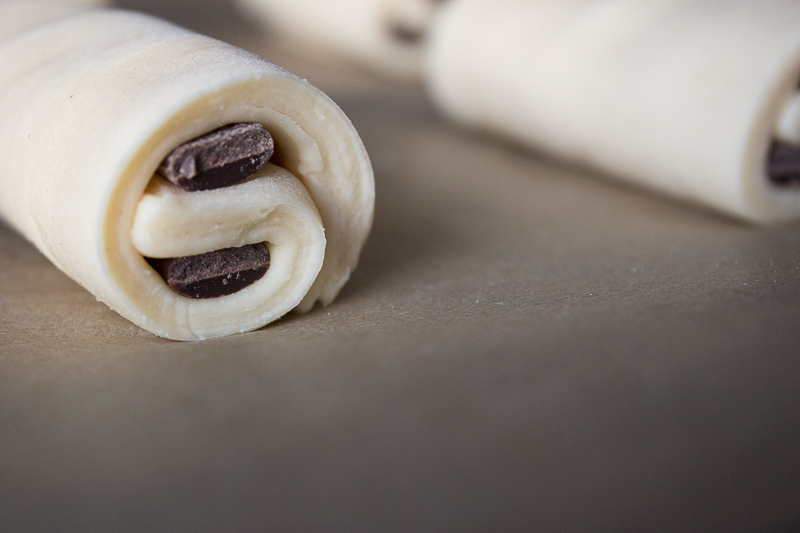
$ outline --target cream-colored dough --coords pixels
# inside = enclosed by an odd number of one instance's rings
[[[431,0],[238,0],[243,8],[296,46],[334,53],[351,58],[384,74],[407,79],[420,79],[422,74],[427,31],[435,15],[439,2]],[[397,38],[393,33],[396,28],[419,33],[422,37],[418,42],[407,42]]]
[[[773,138],[800,142],[800,106],[797,89],[800,78],[800,2],[789,0],[461,0],[445,7],[433,31],[427,74],[432,97],[446,113],[463,123],[508,135],[547,151],[598,167],[612,175],[757,222],[776,222],[800,217],[800,191],[773,186],[766,177],[766,157]]]
[[[350,276],[370,228],[374,202],[374,183],[370,163],[360,138],[342,111],[322,92],[288,72],[247,52],[145,15],[114,10],[89,10],[20,31],[0,24],[0,214],[61,269],[126,318],[154,333],[173,339],[189,340],[221,336],[260,327],[291,309],[306,311],[317,301],[329,304]],[[185,194],[153,175],[161,160],[177,145],[221,126],[238,122],[261,122],[275,137],[276,155],[254,179],[228,189]],[[273,262],[263,279],[234,295],[206,300],[194,300],[175,295],[145,261],[142,254],[196,253],[263,240],[269,243]]]

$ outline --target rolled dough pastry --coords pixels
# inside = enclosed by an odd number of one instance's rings
[[[427,33],[441,0],[239,0],[240,5],[274,31],[298,46],[317,51],[333,52],[356,60],[386,75],[411,79],[422,79],[424,48],[427,41]]]
[[[110,10],[88,10],[32,24],[24,31],[5,25],[5,5],[0,5],[0,212],[3,218],[25,236],[58,267],[123,316],[151,332],[171,339],[190,340],[217,337],[261,327],[292,309],[307,311],[319,300],[325,305],[334,299],[355,266],[370,227],[374,203],[374,180],[365,148],[349,120],[330,99],[307,82],[262,59],[231,46],[141,14]],[[234,123],[261,123],[274,138],[275,155],[255,176],[240,184],[215,190],[186,192],[154,174],[163,158],[182,143]],[[270,266],[263,278],[232,295],[194,300],[173,292],[144,258],[190,255],[263,242],[270,248]],[[64,13],[53,3],[52,13]]]
[[[787,0],[462,0],[445,7],[433,30],[427,74],[432,97],[445,113],[464,123],[507,135],[555,154],[592,165],[615,176],[754,221],[775,222],[800,217],[800,189],[778,186],[768,180],[766,168],[772,142],[779,139],[800,145],[800,1]]]

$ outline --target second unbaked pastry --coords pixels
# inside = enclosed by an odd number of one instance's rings
[[[434,28],[427,79],[434,100],[444,112],[460,122],[509,136],[541,149],[596,167],[614,176],[755,221],[770,222],[800,218],[800,163],[800,98],[800,4],[795,0],[460,0],[445,7]]]

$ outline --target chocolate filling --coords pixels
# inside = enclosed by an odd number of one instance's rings
[[[800,186],[800,146],[790,144],[778,141],[774,141],[770,150],[768,158],[768,174],[770,182],[777,186],[786,187],[796,187]]]
[[[259,123],[240,123],[226,126],[182,144],[171,152],[162,162],[157,172],[174,184],[188,191],[208,190],[230,186],[240,183],[253,176],[274,153],[274,140],[267,130]]]
[[[390,32],[393,38],[403,44],[412,45],[418,44],[422,42],[425,36],[423,31],[405,26],[398,23],[390,26]]]
[[[240,123],[226,126],[184,143],[175,149],[163,160],[157,172],[174,184],[188,191],[201,191],[231,186],[243,182],[255,174],[274,153],[275,147],[273,138],[260,123]],[[159,273],[173,291],[188,298],[197,299],[217,298],[235,293],[258,281],[266,274],[270,264],[270,253],[266,244],[259,243],[232,248],[227,248],[198,255],[172,258],[144,258]]]
[[[417,45],[423,42],[426,37],[426,30],[424,29],[411,27],[401,21],[392,21],[388,26],[388,30],[391,36],[402,44],[411,45]],[[432,4],[437,5],[446,3],[449,0],[427,0]]]
[[[145,258],[150,265],[159,273],[173,291],[183,296],[194,299],[204,299],[220,297],[235,293],[256,282],[266,274],[270,264],[270,255],[268,247],[263,243],[257,243],[234,248],[228,248],[198,255],[163,259]]]

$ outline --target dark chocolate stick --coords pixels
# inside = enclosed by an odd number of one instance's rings
[[[421,43],[425,37],[424,31],[406,26],[400,23],[396,23],[390,27],[390,32],[394,39],[405,45],[415,45]]]
[[[768,172],[770,181],[774,184],[782,187],[795,186],[800,186],[800,146],[790,144],[778,141],[773,143],[770,151],[768,161]]]
[[[426,38],[427,28],[412,27],[402,21],[390,21],[388,28],[390,35],[397,41],[405,45],[420,45]],[[437,5],[446,3],[449,0],[428,0],[430,4]]]
[[[164,159],[158,169],[158,173],[174,184],[188,191],[208,190],[230,186],[244,181],[256,173],[272,155],[274,151],[274,141],[272,137],[262,125],[257,123],[240,123],[223,127],[178,146]]]
[[[235,248],[228,248],[198,255],[163,259],[145,258],[148,262],[162,277],[173,291],[183,296],[194,299],[206,299],[229,295],[239,291],[261,279],[269,269],[270,255],[268,247],[263,243],[258,243]]]

